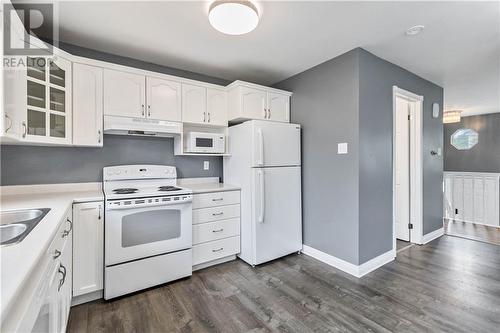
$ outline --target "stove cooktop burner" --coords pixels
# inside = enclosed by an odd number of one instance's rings
[[[181,190],[181,189],[174,186],[160,186],[158,189],[158,191],[176,191]]]
[[[119,188],[112,191],[116,194],[132,194],[138,192],[138,189],[134,188]]]

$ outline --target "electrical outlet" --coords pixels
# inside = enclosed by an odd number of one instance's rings
[[[203,170],[209,170],[209,161],[204,161],[203,166]]]

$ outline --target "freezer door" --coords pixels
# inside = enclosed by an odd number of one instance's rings
[[[281,123],[266,121],[253,121],[253,146],[252,167],[294,166],[301,165],[300,140],[300,125],[295,124]]]
[[[257,168],[253,170],[253,204],[254,212],[253,216],[254,232],[253,242],[254,260],[253,264],[260,264],[301,250],[302,246],[301,191],[301,167],[278,167],[276,168]]]

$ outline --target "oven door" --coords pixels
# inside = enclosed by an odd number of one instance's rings
[[[180,250],[191,248],[192,244],[192,206],[191,202],[181,204],[123,209],[106,209],[105,224],[105,265],[108,266]]]

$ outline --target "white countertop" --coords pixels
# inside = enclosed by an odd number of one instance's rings
[[[62,191],[55,193],[42,193],[2,195],[0,204],[1,210],[29,209],[30,208],[50,208],[51,210],[21,242],[13,245],[4,246],[0,248],[1,271],[1,305],[0,310],[2,315],[8,311],[14,300],[24,284],[30,276],[31,271],[35,268],[42,256],[47,250],[65,214],[74,202],[87,202],[104,200],[102,191],[96,189],[89,191]]]
[[[241,188],[237,186],[229,184],[221,183],[210,183],[206,182],[208,183],[201,183],[185,184],[184,187],[188,188],[193,191],[193,194],[197,194],[214,192],[229,191],[240,190]]]

